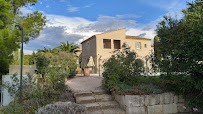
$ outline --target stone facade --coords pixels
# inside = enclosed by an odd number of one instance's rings
[[[91,55],[93,57],[96,69],[95,71],[98,73],[99,68],[101,72],[103,71],[102,68],[103,63],[109,58],[111,57],[112,53],[115,49],[120,49],[123,44],[125,43],[132,48],[131,49],[131,50],[136,52],[139,57],[137,58],[140,59],[142,61],[144,66],[146,65],[145,62],[146,64],[145,56],[149,55],[150,53],[153,49],[151,46],[151,39],[144,38],[133,36],[126,36],[126,29],[121,29],[113,31],[95,35],[82,42],[82,57],[81,55],[82,60],[82,64],[83,66],[86,65]],[[140,45],[138,49],[137,44],[137,43]]]
[[[175,95],[172,93],[169,92],[160,94],[144,95],[124,95],[126,96],[114,94],[115,100],[119,103],[121,108],[123,108],[126,112],[128,114],[164,114],[181,113],[185,113],[193,111],[188,108],[189,109],[183,109],[182,107],[184,104],[184,99],[180,96]]]

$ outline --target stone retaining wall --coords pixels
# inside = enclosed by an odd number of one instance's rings
[[[193,111],[188,108],[186,110],[181,107],[184,105],[184,99],[180,96],[175,95],[172,93],[163,93],[161,94],[143,95],[124,95],[126,96],[114,94],[115,100],[119,103],[121,108],[123,108],[126,112],[128,114],[162,114],[179,113],[183,113]]]

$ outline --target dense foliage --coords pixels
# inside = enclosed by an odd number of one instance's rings
[[[12,61],[13,60],[13,56],[12,53],[19,47],[21,35],[21,31],[15,28],[14,25],[19,24],[17,25],[21,25],[24,29],[24,42],[26,43],[30,40],[35,38],[40,35],[40,30],[42,30],[45,25],[46,21],[46,17],[42,15],[43,14],[37,11],[36,11],[32,13],[28,13],[27,15],[20,15],[22,14],[19,9],[26,6],[35,5],[36,2],[37,4],[37,0],[0,0],[0,56],[0,75],[5,74],[8,72],[9,65]]]
[[[65,52],[61,51],[53,53],[46,52],[46,53],[39,52],[35,54],[34,55],[34,61],[36,61],[37,71],[38,74],[42,74],[43,79],[44,77],[47,73],[52,72],[52,69],[56,69],[60,70],[60,75],[64,75],[62,76],[71,78],[75,76],[75,69],[77,68],[76,59],[77,59],[74,53]]]
[[[156,52],[159,52],[162,59],[158,60],[157,64],[158,64],[161,71],[166,73],[160,77],[164,80],[171,83],[165,83],[167,88],[176,92],[184,95],[187,102],[190,106],[196,107],[203,110],[203,52],[203,0],[197,0],[192,3],[188,3],[188,8],[182,11],[185,16],[179,20],[164,16],[164,20],[158,26],[157,31],[158,41],[156,45],[157,49]]]
[[[107,60],[104,64],[104,68],[103,77],[104,75],[103,86],[110,92],[116,92],[116,93],[125,95],[126,94],[147,94],[158,93],[162,92],[162,91],[159,86],[159,78],[155,77],[145,77],[140,74],[143,74],[144,72],[144,68],[142,64],[138,61],[137,60],[137,55],[134,51],[130,51],[130,49],[125,43],[122,47],[122,50],[118,50],[114,51],[114,53],[111,57],[111,58]]]
[[[29,113],[33,113],[40,107],[53,102],[54,101],[58,101],[60,97],[60,94],[63,94],[65,91],[65,86],[64,82],[59,82],[54,85],[61,88],[53,88],[52,83],[46,83],[42,82],[40,83],[36,83],[37,79],[37,77],[30,75],[29,74],[27,78],[23,78],[23,83],[22,90],[23,94],[22,99],[22,105],[18,104],[19,92],[20,81],[19,78],[18,79],[16,75],[13,75],[12,78],[14,81],[14,83],[6,83],[2,86],[6,88],[7,88],[10,95],[15,96],[14,98],[15,98],[13,102],[12,102],[7,106],[3,107],[0,111],[4,113],[24,113],[22,114],[29,112]]]

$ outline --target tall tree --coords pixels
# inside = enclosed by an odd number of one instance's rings
[[[57,47],[59,49],[63,51],[67,51],[73,53],[75,53],[79,51],[80,50],[75,50],[79,48],[76,44],[75,46],[74,43],[71,43],[69,44],[68,40],[67,43],[63,42],[61,42],[61,46]]]
[[[7,73],[8,71],[9,64],[12,62],[13,57],[12,53],[19,47],[21,35],[21,31],[15,28],[14,25],[17,24],[21,25],[24,29],[24,42],[26,43],[31,40],[35,38],[40,35],[40,30],[42,30],[45,25],[46,21],[46,17],[41,13],[37,11],[30,13],[25,16],[26,15],[20,15],[22,14],[19,9],[23,7],[31,5],[35,5],[36,2],[37,4],[37,0],[0,0],[0,56],[0,75],[3,74]]]
[[[165,77],[167,80],[171,79],[176,83],[170,84],[169,88],[172,85],[173,90],[180,92],[184,95],[186,100],[187,100],[189,105],[196,107],[203,110],[203,96],[202,98],[203,92],[203,0],[197,0],[193,2],[188,4],[189,7],[183,11],[184,17],[179,20],[164,16],[165,20],[161,22],[158,26],[157,31],[159,41],[157,45],[159,49],[154,51],[160,51],[162,60],[159,64],[159,68],[161,68],[161,71],[167,73],[161,76]]]

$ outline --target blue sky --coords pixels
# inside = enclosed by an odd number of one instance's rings
[[[47,24],[41,32],[39,37],[31,41],[27,44],[25,44],[24,51],[25,54],[30,54],[38,49],[43,49],[43,47],[49,48],[53,48],[60,45],[60,42],[67,42],[65,41],[73,42],[80,45],[80,42],[95,34],[114,30],[123,28],[127,28],[126,34],[129,35],[139,36],[152,39],[156,34],[155,30],[158,23],[164,18],[161,18],[165,15],[180,19],[182,16],[181,10],[187,8],[186,2],[192,2],[192,0],[38,0],[38,2],[35,6],[31,7],[22,7],[21,10],[23,14],[30,13],[37,10],[43,12],[47,17]]]

